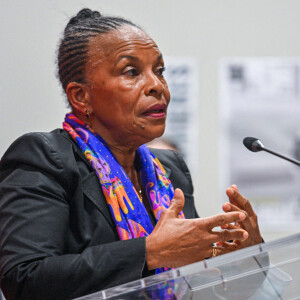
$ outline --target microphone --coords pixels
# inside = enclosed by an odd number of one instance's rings
[[[285,156],[275,152],[269,149],[265,148],[261,141],[259,139],[251,137],[247,137],[243,139],[243,143],[245,147],[249,150],[253,152],[265,151],[276,156],[286,160],[295,164],[298,166],[300,166],[300,162],[291,158]]]

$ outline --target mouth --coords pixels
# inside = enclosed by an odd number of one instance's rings
[[[146,109],[146,111],[141,114],[148,117],[159,119],[160,118],[164,118],[166,117],[166,113],[167,105],[163,104],[162,105],[158,104],[156,104]]]

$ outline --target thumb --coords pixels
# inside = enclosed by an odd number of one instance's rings
[[[182,210],[184,206],[185,200],[184,195],[181,189],[177,188],[176,190],[175,188],[174,196],[172,200],[168,209],[172,217],[178,217],[179,214]]]

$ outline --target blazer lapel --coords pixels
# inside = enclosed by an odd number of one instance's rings
[[[95,173],[91,171],[91,173],[84,177],[82,181],[83,191],[84,193],[94,204],[102,213],[106,219],[113,228],[115,228],[115,225],[110,212],[109,208],[107,204],[104,196],[98,179]]]
[[[101,212],[112,227],[112,228],[116,228],[110,212],[109,208],[107,204],[99,182],[94,170],[88,161],[75,142],[69,135],[66,131],[63,131],[63,136],[68,140],[69,140],[73,147],[74,151],[78,156],[86,164],[88,169],[86,174],[82,174],[82,184],[83,192],[89,200],[93,202],[93,203]]]
[[[172,171],[171,169],[162,164],[166,172],[166,177],[169,178],[170,178]]]

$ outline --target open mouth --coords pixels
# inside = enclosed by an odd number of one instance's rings
[[[166,114],[166,105],[155,105],[146,110],[143,114],[145,116],[151,117],[154,118],[165,118]]]

